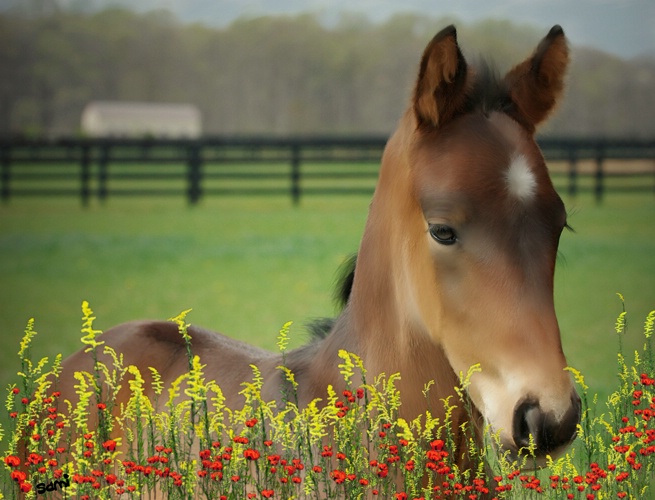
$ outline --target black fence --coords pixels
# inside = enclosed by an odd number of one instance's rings
[[[207,138],[196,140],[114,139],[0,140],[0,197],[6,204],[12,198],[28,196],[79,196],[84,206],[94,197],[102,201],[118,196],[185,195],[192,205],[205,196],[249,195],[286,195],[296,204],[303,196],[321,194],[369,194],[373,191],[386,138],[380,137],[327,138],[313,137],[297,138],[242,137],[238,138]],[[600,202],[607,191],[655,191],[655,140],[542,138],[539,142],[550,168],[556,187],[574,196],[580,192],[591,191]]]

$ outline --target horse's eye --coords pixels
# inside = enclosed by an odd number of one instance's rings
[[[454,230],[449,226],[441,224],[431,224],[429,227],[429,231],[432,237],[439,243],[445,245],[451,245],[457,242],[457,237]]]

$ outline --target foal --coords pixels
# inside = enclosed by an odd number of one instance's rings
[[[566,224],[566,211],[550,180],[545,162],[534,138],[535,129],[549,114],[561,94],[568,61],[568,48],[562,29],[556,25],[536,48],[533,55],[500,78],[486,67],[470,68],[458,47],[455,27],[448,27],[436,35],[424,50],[411,103],[385,148],[378,182],[360,247],[349,300],[327,336],[287,354],[284,362],[295,374],[300,405],[325,396],[328,383],[341,390],[344,383],[337,367],[341,348],[360,355],[370,375],[400,373],[401,416],[411,420],[428,409],[442,408],[441,399],[453,394],[460,373],[477,363],[481,367],[468,388],[475,415],[480,415],[500,437],[503,448],[516,455],[533,440],[538,458],[557,454],[573,440],[580,417],[580,401],[567,371],[553,301],[553,276],[559,237]],[[219,383],[231,408],[242,406],[241,383],[252,378],[251,363],[257,366],[264,377],[263,398],[279,399],[284,379],[277,367],[282,363],[280,356],[198,327],[189,327],[193,351],[206,366],[205,376]],[[152,396],[148,367],[155,367],[168,385],[188,369],[185,345],[173,322],[138,321],[111,328],[99,339],[125,357],[124,362],[138,367],[146,380],[146,394]],[[91,356],[81,351],[66,359],[59,383],[64,397],[75,402],[73,371],[94,369]],[[455,426],[471,418],[460,408],[453,417]],[[430,380],[434,382],[427,402],[422,390]],[[128,400],[126,390],[117,402]]]

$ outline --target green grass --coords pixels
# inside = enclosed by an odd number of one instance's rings
[[[167,318],[191,307],[190,321],[267,348],[273,348],[278,328],[289,319],[297,323],[291,334],[296,346],[306,340],[299,325],[313,317],[334,314],[331,295],[335,272],[344,257],[358,248],[370,197],[329,197],[305,198],[299,208],[292,208],[288,198],[209,199],[190,209],[181,197],[166,199],[112,199],[103,207],[94,202],[88,210],[80,209],[78,200],[18,199],[0,208],[0,329],[3,347],[0,356],[0,386],[15,380],[17,347],[28,318],[35,317],[38,336],[34,357],[74,352],[78,347],[82,299],[89,301],[98,317],[96,326],[105,330],[114,324],[138,318]],[[615,292],[623,292],[629,314],[628,336],[624,342],[627,352],[638,346],[645,315],[655,307],[655,195],[614,195],[609,193],[603,206],[597,208],[590,196],[566,201],[576,233],[564,233],[556,278],[556,302],[564,347],[570,364],[584,372],[591,389],[606,395],[614,386],[617,341],[611,327],[622,306]]]

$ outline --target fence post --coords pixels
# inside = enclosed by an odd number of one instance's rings
[[[200,152],[200,146],[197,142],[191,144],[188,149],[188,188],[187,192],[188,200],[191,205],[195,205],[199,201],[201,194],[201,164],[202,164]]]
[[[0,181],[1,185],[0,196],[5,204],[9,203],[10,193],[10,145],[8,144],[0,148]]]
[[[569,152],[569,195],[574,198],[577,194],[578,189],[577,186],[577,179],[578,175],[577,170],[577,158],[574,149],[570,149]]]
[[[600,204],[602,201],[604,193],[604,174],[603,165],[604,153],[602,145],[598,145],[596,151],[596,161],[595,184],[595,188],[594,190],[596,203]]]
[[[299,204],[301,194],[300,179],[301,181],[300,164],[301,159],[300,154],[300,148],[299,144],[293,144],[291,151],[291,196],[293,205],[296,206]]]
[[[108,196],[108,189],[107,185],[108,177],[108,172],[109,154],[110,146],[106,144],[103,144],[100,149],[100,154],[98,166],[98,199],[103,203],[105,202]]]
[[[87,144],[82,144],[80,170],[80,193],[82,205],[84,207],[88,207],[90,194],[90,146]]]

